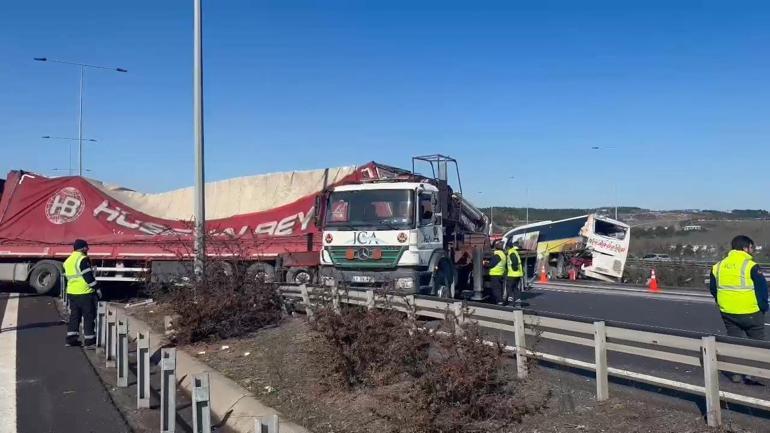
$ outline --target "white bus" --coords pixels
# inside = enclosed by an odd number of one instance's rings
[[[582,277],[612,282],[621,282],[629,248],[630,234],[630,226],[619,221],[593,214],[556,221],[544,221],[514,228],[502,237],[507,246],[518,241],[525,256],[531,256],[535,252],[536,260],[528,260],[527,276],[532,276],[538,273],[543,265],[551,278],[568,278],[571,271]]]

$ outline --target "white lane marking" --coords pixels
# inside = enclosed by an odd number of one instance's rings
[[[17,294],[10,294],[8,298],[0,329],[0,363],[0,419],[4,420],[0,426],[0,433],[17,433],[17,400],[16,377],[16,360],[17,354],[16,350],[17,336],[18,305],[19,299]]]

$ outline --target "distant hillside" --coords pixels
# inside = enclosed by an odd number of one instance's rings
[[[648,227],[689,224],[712,221],[733,221],[770,220],[770,212],[762,209],[736,209],[731,211],[705,210],[698,210],[694,209],[657,211],[636,207],[625,207],[618,207],[618,218],[632,226],[643,226]],[[559,220],[594,213],[614,218],[614,207],[595,208],[530,208],[528,222],[535,222],[549,220]],[[527,220],[527,209],[516,207],[488,207],[479,209],[489,217],[491,210],[493,214],[494,232],[501,232],[525,224]]]
[[[686,209],[678,210],[656,211],[635,207],[619,207],[618,212],[619,219],[632,226],[631,255],[640,256],[651,253],[669,253],[673,258],[692,259],[712,259],[724,255],[729,248],[729,242],[735,235],[744,234],[753,238],[761,248],[756,255],[761,261],[770,261],[770,212],[763,210],[740,210],[726,211]],[[558,220],[593,213],[614,217],[614,207],[595,208],[529,209],[529,223],[547,220]],[[504,233],[509,229],[526,224],[526,208],[494,207],[494,233]],[[483,212],[489,217],[490,208],[482,208]]]
[[[551,209],[529,208],[529,223],[548,220],[553,221],[575,217],[588,214],[595,213],[614,217],[614,207],[605,207],[601,208],[557,208]],[[525,224],[527,220],[527,209],[515,207],[488,207],[479,209],[489,217],[491,210],[493,213],[494,221],[494,231],[497,232],[505,230]],[[621,220],[625,216],[649,212],[649,210],[636,207],[618,207],[618,213]]]

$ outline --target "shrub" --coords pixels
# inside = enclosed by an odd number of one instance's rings
[[[328,369],[331,386],[337,385],[348,390],[357,386],[369,387],[391,385],[378,391],[397,403],[394,409],[378,408],[378,415],[389,420],[399,432],[422,433],[440,433],[495,430],[507,424],[520,421],[524,415],[538,411],[545,405],[550,395],[548,390],[527,391],[524,383],[516,378],[512,360],[504,354],[502,345],[485,343],[481,329],[475,322],[459,323],[451,312],[436,332],[418,328],[414,315],[391,310],[369,310],[341,305],[337,312],[332,306],[315,309],[311,326],[317,333],[318,351],[318,365]]]
[[[520,422],[526,414],[538,412],[545,404],[551,393],[545,391],[533,398],[525,395],[525,384],[514,376],[511,360],[503,353],[503,345],[498,342],[493,345],[486,344],[480,327],[474,322],[466,322],[459,326],[451,320],[448,329],[459,327],[462,332],[449,332],[447,336],[436,338],[423,375],[419,377],[407,398],[411,412],[411,420],[402,426],[401,430],[417,433],[439,433],[494,430],[512,422]]]
[[[186,279],[189,284],[168,286],[159,301],[167,305],[176,316],[174,323],[177,341],[182,343],[238,337],[279,322],[282,314],[281,298],[277,288],[271,284],[247,279],[239,272],[229,274],[225,272],[215,263],[211,263],[201,277],[197,278],[193,275]],[[235,265],[227,269],[239,269]]]
[[[427,334],[415,333],[403,314],[392,310],[367,310],[362,308],[342,306],[338,315],[333,308],[322,308],[315,311],[312,327],[317,333],[320,349],[318,353],[322,363],[330,368],[332,386],[335,382],[348,389],[358,385],[373,386],[388,384],[404,375],[415,377],[423,373],[429,343]]]

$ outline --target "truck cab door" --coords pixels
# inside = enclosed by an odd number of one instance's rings
[[[430,249],[441,248],[443,244],[442,216],[438,204],[438,200],[435,192],[423,191],[418,195],[418,243],[420,249]]]

